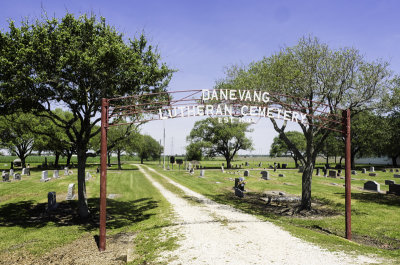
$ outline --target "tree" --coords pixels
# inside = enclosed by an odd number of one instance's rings
[[[203,152],[204,146],[202,142],[193,142],[186,146],[186,159],[192,161],[190,160],[195,160],[199,161],[202,160],[204,151]]]
[[[292,151],[282,139],[278,136],[273,139],[273,142],[271,146],[270,152],[270,156],[280,156],[288,154],[294,159],[296,168],[298,167],[298,163],[299,157],[296,156],[295,152]],[[288,131],[286,134],[287,136],[300,152],[302,153],[305,151],[306,147],[306,142],[303,133],[296,131]]]
[[[336,132],[334,132],[330,134],[326,138],[321,150],[320,155],[321,155],[325,156],[326,162],[326,164],[329,164],[329,157],[335,156],[335,164],[337,156],[340,156],[340,165],[344,152],[344,140],[342,135]]]
[[[91,131],[100,120],[101,99],[129,95],[138,95],[147,92],[159,92],[164,91],[170,80],[173,71],[164,64],[160,64],[160,55],[148,44],[144,35],[124,42],[124,36],[107,24],[104,18],[97,20],[94,15],[90,16],[83,15],[76,19],[72,14],[67,14],[59,22],[57,18],[38,20],[32,24],[24,20],[19,28],[11,21],[9,25],[9,31],[1,34],[0,40],[2,49],[0,55],[1,69],[6,71],[0,75],[0,89],[3,101],[0,107],[3,112],[8,108],[21,109],[28,111],[34,111],[38,116],[50,118],[55,125],[65,130],[70,141],[76,150],[78,161],[78,210],[80,217],[85,217],[89,214],[86,196],[85,177],[85,169],[89,140],[101,131]],[[73,114],[71,118],[63,117],[52,111],[54,104],[61,105]],[[155,96],[146,100],[156,101],[160,96]],[[130,104],[139,104],[142,102],[130,102]]]
[[[163,148],[159,143],[159,142],[149,135],[142,135],[138,133],[131,139],[133,139],[133,143],[131,146],[130,153],[136,153],[139,157],[142,165],[145,159],[147,160],[151,158],[154,160],[159,158]]]
[[[296,46],[283,49],[279,52],[258,62],[253,63],[247,68],[233,67],[229,69],[227,78],[218,84],[220,88],[249,89],[269,91],[271,101],[284,108],[299,111],[306,115],[306,123],[298,122],[301,129],[306,139],[306,151],[302,154],[287,136],[285,130],[288,122],[286,120],[280,126],[274,118],[270,119],[274,128],[279,134],[282,139],[299,158],[305,168],[302,177],[302,201],[299,210],[311,210],[311,192],[312,174],[316,158],[323,148],[326,139],[331,132],[324,127],[340,128],[337,122],[341,120],[341,109],[350,109],[352,117],[361,111],[375,107],[387,90],[390,73],[387,63],[379,61],[369,62],[364,59],[356,49],[348,48],[333,50],[315,38],[309,37],[303,37]],[[325,121],[320,118],[331,118]],[[280,95],[290,95],[285,97]]]
[[[252,150],[252,141],[246,137],[246,133],[251,131],[249,128],[250,124],[246,123],[233,122],[223,123],[219,123],[217,118],[207,118],[207,119],[196,122],[187,139],[192,143],[201,143],[208,156],[212,157],[218,154],[223,156],[227,163],[227,168],[231,168],[231,162],[232,160],[239,150]]]
[[[0,125],[1,145],[9,149],[12,153],[17,155],[21,161],[22,167],[26,167],[26,158],[30,155],[34,148],[35,142],[35,135],[27,129],[32,124],[37,124],[37,119],[34,115],[27,113],[16,113],[5,116],[0,117]]]

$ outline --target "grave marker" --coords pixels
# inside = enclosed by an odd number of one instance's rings
[[[19,173],[15,173],[13,177],[14,180],[21,180],[21,175]]]
[[[390,195],[390,193],[398,195],[400,195],[400,184],[390,184],[389,187],[389,191],[386,193],[389,193]]]
[[[356,170],[352,170],[351,173],[353,175],[357,175],[357,174]]]
[[[394,174],[394,178],[400,178],[400,175],[398,174]]]
[[[46,182],[50,180],[48,177],[48,172],[46,171],[42,171],[42,176],[40,180],[42,182]]]
[[[76,196],[75,195],[75,185],[76,184],[72,183],[70,185],[69,183],[68,189],[68,193],[66,199],[67,200],[74,200]]]
[[[244,177],[248,177],[249,175],[249,170],[245,170],[244,173]]]
[[[369,176],[377,176],[377,174],[375,173],[369,173]]]
[[[86,174],[85,181],[90,181],[92,177],[90,173],[91,172],[87,172]]]
[[[205,170],[201,169],[203,170],[200,170],[200,176],[199,177],[203,178],[205,175]]]
[[[329,177],[336,178],[337,176],[337,172],[334,170],[329,170],[328,175],[329,173]]]
[[[48,203],[47,210],[50,211],[51,211],[56,209],[58,205],[56,201],[56,192],[49,192],[48,195]]]
[[[393,180],[385,180],[385,185],[388,185],[395,184],[395,181]]]
[[[22,175],[27,175],[26,168],[23,168],[22,171]]]
[[[53,173],[53,178],[59,178],[59,170],[54,170]]]
[[[362,173],[365,174],[366,173],[366,169],[364,168],[362,168]]]
[[[262,171],[260,172],[262,176],[260,177],[265,180],[269,180],[270,179],[269,176],[269,171]]]
[[[373,191],[380,192],[380,184],[375,181],[366,181],[368,182],[364,183],[364,190],[368,190]]]
[[[2,178],[3,182],[8,182],[9,180],[9,173],[7,173],[4,171],[3,170]]]
[[[68,169],[69,171],[68,167],[65,167],[64,170],[64,176],[68,176]]]
[[[374,167],[370,167],[370,171],[369,169],[370,172],[375,172],[375,171]]]

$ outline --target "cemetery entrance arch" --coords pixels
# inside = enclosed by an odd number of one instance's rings
[[[253,122],[257,119],[263,118],[276,119],[298,123],[304,126],[313,126],[342,133],[345,138],[345,204],[346,238],[351,240],[351,178],[350,173],[351,169],[350,152],[350,110],[335,108],[322,102],[317,102],[294,96],[254,90],[211,89],[213,90],[192,90],[150,93],[138,95],[106,99],[102,98],[101,127],[101,157],[100,192],[100,217],[99,250],[104,251],[106,247],[106,188],[107,166],[107,131],[109,127],[128,124],[139,124],[151,121],[198,116],[217,117],[220,122]]]

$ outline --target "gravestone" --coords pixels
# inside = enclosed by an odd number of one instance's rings
[[[395,184],[395,181],[391,180],[385,180],[385,185],[388,185]]]
[[[200,176],[198,177],[204,177],[205,175],[205,170],[201,169],[203,170],[200,170]]]
[[[9,173],[7,173],[3,171],[2,178],[3,182],[8,182],[9,180]]]
[[[258,166],[261,167],[262,167],[262,163],[260,162]]]
[[[236,163],[235,168],[238,168],[238,165]]]
[[[337,172],[334,170],[329,170],[328,175],[329,177],[336,178],[337,176]]]
[[[283,174],[279,174],[279,177],[285,177],[285,175]]]
[[[13,177],[14,180],[21,180],[21,175],[19,173],[15,173]]]
[[[224,173],[225,173],[224,168],[224,166],[221,166],[221,172]]]
[[[375,173],[369,173],[369,176],[377,176],[377,174]]]
[[[357,175],[356,171],[354,170],[352,170],[351,173],[353,175]]]
[[[364,183],[364,190],[369,190],[373,191],[380,192],[380,184],[375,181],[366,181],[368,182]]]
[[[64,176],[68,176],[68,169],[69,171],[68,167],[65,167],[64,170]]]
[[[399,172],[399,169],[395,169],[395,172]]]
[[[23,168],[22,171],[22,175],[27,175],[26,168]]]
[[[383,169],[382,172],[387,172],[387,170],[385,169]]]
[[[190,174],[194,174],[194,168],[190,168],[189,172]]]
[[[53,178],[59,178],[59,170],[54,170],[53,173]]]
[[[389,187],[389,191],[386,193],[391,193],[393,194],[400,195],[400,184],[390,184]]]
[[[41,182],[45,182],[50,180],[48,177],[48,172],[46,171],[42,171],[42,176],[40,180]]]
[[[100,167],[98,167],[97,166],[96,171],[97,174],[100,173]]]
[[[76,184],[73,183],[69,184],[68,188],[68,192],[67,195],[66,200],[74,200],[75,198],[75,185]]]
[[[394,178],[400,178],[400,175],[398,174],[394,174]]]
[[[287,164],[282,164],[282,169],[286,169],[287,168]]]
[[[362,173],[365,174],[366,173],[366,169],[364,168],[362,168]]]
[[[245,162],[245,166],[249,166],[249,163],[247,162]]]
[[[249,172],[250,171],[246,170],[244,172],[244,177],[248,177],[249,176]]]
[[[90,181],[92,177],[90,173],[91,172],[87,172],[86,174],[85,181]]]
[[[244,196],[244,192],[238,188],[235,188],[235,195],[241,198],[245,197]]]
[[[10,169],[9,174],[11,176],[15,175],[14,174],[14,170],[12,169]]]
[[[242,167],[242,165],[239,165],[239,169],[243,168]]]
[[[394,171],[394,169],[390,169],[390,172],[393,173]]]
[[[374,167],[370,167],[370,171],[369,169],[370,172],[375,172],[375,171]]]
[[[316,175],[319,176],[320,176],[320,168],[317,168],[316,171]]]
[[[298,174],[299,173],[303,173],[304,171],[304,167],[303,166],[299,166]]]
[[[48,203],[47,210],[50,211],[51,211],[56,209],[58,205],[56,201],[56,192],[49,192],[48,195]]]
[[[235,181],[234,188],[237,188],[240,181],[239,178],[235,178]]]
[[[269,172],[267,171],[262,171],[260,172],[262,176],[260,177],[265,180],[269,180],[270,179],[269,176]]]
[[[337,176],[341,176],[342,171],[343,170],[339,169],[338,169],[337,173],[338,171]]]

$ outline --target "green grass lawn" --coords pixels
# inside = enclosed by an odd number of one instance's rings
[[[45,182],[40,182],[41,172],[33,170],[31,176],[22,176],[22,181],[14,181],[6,183],[0,182],[0,253],[16,251],[25,251],[38,256],[50,251],[54,248],[67,244],[89,233],[94,236],[98,234],[98,219],[99,177],[94,167],[88,169],[95,177],[87,183],[87,195],[92,218],[87,222],[81,222],[75,213],[77,201],[65,201],[69,183],[75,183],[77,194],[77,171],[71,176],[63,176],[63,171],[59,171],[61,178]],[[176,239],[170,235],[164,235],[160,241],[161,228],[171,224],[171,209],[169,204],[142,174],[133,166],[126,165],[123,170],[108,170],[107,185],[107,194],[118,194],[114,199],[107,199],[107,237],[123,232],[136,234],[133,244],[136,259],[133,264],[141,264],[153,261],[159,252],[168,249],[174,248]],[[59,209],[50,215],[46,215],[47,195],[51,190],[56,192]],[[49,170],[49,178],[53,171]]]
[[[285,205],[273,207],[268,206],[256,196],[265,191],[282,191],[288,194],[301,196],[301,174],[294,170],[280,170],[270,173],[272,179],[267,181],[260,178],[260,170],[250,170],[250,177],[246,178],[247,182],[246,188],[247,196],[242,199],[233,196],[234,178],[240,176],[221,172],[220,170],[206,170],[206,178],[199,178],[199,170],[196,170],[193,176],[182,170],[164,171],[157,164],[151,166],[172,179],[195,191],[221,203],[228,204],[276,223],[298,236],[332,250],[357,251],[361,253],[377,254],[386,257],[394,258],[400,262],[400,232],[399,228],[400,212],[400,197],[396,196],[363,191],[363,184],[368,180],[377,181],[381,186],[381,190],[385,192],[389,188],[384,183],[386,179],[393,179],[393,173],[387,172],[377,172],[378,176],[371,177],[358,171],[352,182],[352,223],[353,243],[344,239],[345,231],[344,204],[344,179],[336,178],[327,178],[320,176],[313,176],[312,193],[313,199],[317,204],[318,211],[325,214],[306,216],[288,216],[277,214],[277,210],[285,210]],[[278,174],[284,174],[286,177],[278,177]],[[239,175],[243,175],[242,169]]]

